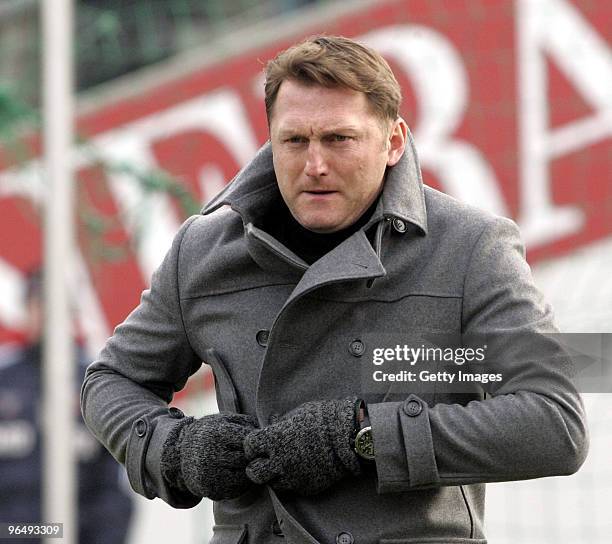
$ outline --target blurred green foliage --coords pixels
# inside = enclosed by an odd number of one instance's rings
[[[322,4],[338,0],[75,0],[75,39],[76,89],[81,91],[162,60],[195,46],[212,45],[220,37],[230,36],[258,22],[277,16],[294,12],[298,8],[311,4]],[[39,14],[40,0],[17,0],[4,7],[0,1],[0,81],[10,82],[11,88],[32,105],[40,103],[40,64],[41,40]]]
[[[137,205],[146,211],[148,198],[155,194],[165,194],[175,200],[183,217],[199,213],[201,205],[180,180],[160,169],[145,169],[138,165],[123,161],[112,161],[100,155],[95,146],[89,139],[78,135],[77,144],[87,158],[87,163],[109,176],[121,175],[122,182],[133,183],[138,185],[143,196],[142,202]],[[0,87],[0,149],[9,168],[18,169],[34,158],[26,137],[41,131],[42,124],[38,112],[5,88]],[[78,171],[75,177],[77,201],[76,208],[78,217],[84,233],[81,239],[82,248],[92,262],[125,258],[129,249],[127,242],[119,244],[109,242],[109,234],[122,226],[122,217],[116,215],[112,216],[103,213],[91,202],[87,192],[83,190],[84,180]],[[132,242],[137,243],[141,232],[147,228],[148,214],[135,209],[130,211],[130,216],[139,218]],[[31,213],[31,207],[22,207],[22,213]],[[36,222],[40,221],[40,217],[30,217]],[[44,183],[45,179],[39,179],[40,184]]]

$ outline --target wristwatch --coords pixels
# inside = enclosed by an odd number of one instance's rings
[[[360,458],[368,462],[372,462],[375,458],[375,453],[371,427],[369,418],[367,412],[367,407],[364,401],[358,401],[356,408],[356,412],[355,416],[356,422],[356,433],[354,439],[354,450]]]

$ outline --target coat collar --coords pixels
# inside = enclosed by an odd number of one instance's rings
[[[205,216],[224,205],[229,205],[242,216],[245,224],[253,221],[267,205],[271,195],[277,193],[278,189],[273,167],[271,143],[267,142],[260,149],[252,161],[243,168],[226,187],[203,208],[202,212]],[[423,233],[427,234],[427,220],[423,184],[413,139],[409,131],[406,149],[398,164],[388,169],[379,208],[374,216],[383,215],[389,217],[397,217],[416,225]]]

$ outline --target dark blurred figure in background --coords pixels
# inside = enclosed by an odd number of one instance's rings
[[[0,347],[0,523],[13,522],[42,522],[41,502],[41,461],[42,438],[40,429],[42,388],[41,377],[43,312],[42,305],[42,277],[39,269],[28,274],[25,299],[27,320],[23,341]],[[77,345],[78,372],[76,373],[74,398],[66,401],[73,402],[75,415],[78,419],[74,444],[78,461],[78,500],[79,540],[80,544],[120,544],[124,542],[130,523],[133,507],[129,487],[121,479],[120,466],[112,457],[86,430],[80,416],[77,385],[82,382],[87,362],[82,346]],[[41,540],[19,538],[20,543],[37,542]]]

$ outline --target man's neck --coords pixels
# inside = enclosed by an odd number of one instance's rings
[[[273,234],[285,245],[309,264],[313,263],[345,240],[364,226],[370,218],[376,207],[376,201],[367,209],[357,221],[347,228],[331,233],[317,233],[303,227],[292,215],[284,202],[279,203],[280,208],[278,216],[280,220],[273,228]]]

